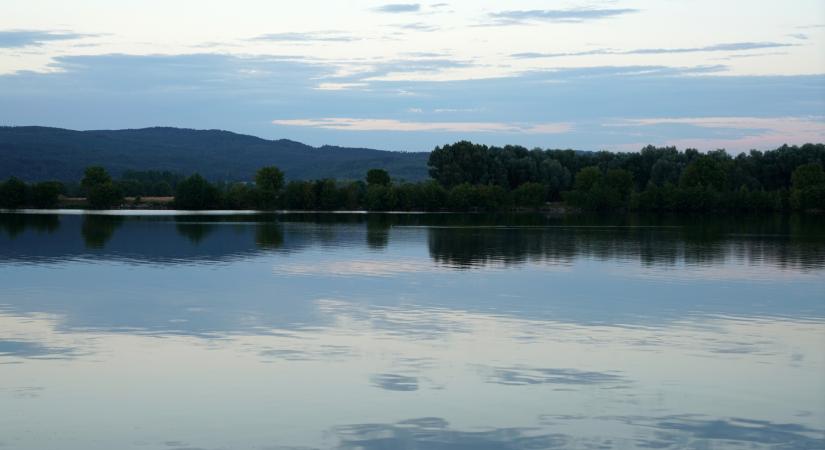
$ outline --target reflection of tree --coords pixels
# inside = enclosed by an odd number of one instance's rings
[[[283,232],[279,224],[269,222],[271,223],[265,223],[259,224],[256,228],[256,232],[255,237],[257,245],[262,249],[275,249],[280,248],[283,244]]]
[[[83,221],[81,227],[81,231],[86,247],[93,249],[103,249],[115,232],[123,223],[124,219],[122,216],[108,215],[84,215]]]
[[[392,222],[391,215],[369,215],[367,223],[367,243],[369,248],[375,250],[381,250],[387,247],[389,240],[389,232]]]
[[[54,214],[0,214],[0,227],[13,239],[27,229],[32,229],[38,232],[53,233],[60,227],[60,220],[58,215]]]
[[[825,243],[821,231],[824,221],[817,217],[769,216],[739,217],[735,218],[703,215],[695,217],[680,215],[676,216],[629,216],[617,218],[605,218],[580,216],[526,226],[478,224],[474,226],[457,225],[429,227],[428,241],[431,257],[437,262],[463,268],[496,264],[517,264],[532,260],[562,263],[583,257],[605,260],[637,260],[645,265],[711,265],[730,260],[768,261],[782,267],[820,267],[825,256]]]
[[[214,230],[215,225],[201,222],[178,222],[176,225],[177,232],[181,235],[189,239],[190,242],[197,245],[209,234]]]

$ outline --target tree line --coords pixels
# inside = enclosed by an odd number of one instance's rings
[[[92,209],[122,206],[125,196],[136,197],[174,196],[174,207],[182,209],[250,209],[412,211],[491,211],[541,208],[554,201],[585,210],[698,211],[758,211],[825,210],[825,145],[784,146],[767,152],[753,151],[733,157],[723,150],[701,153],[693,149],[679,151],[673,147],[645,147],[639,152],[619,153],[532,149],[517,146],[491,147],[462,141],[434,149],[429,158],[430,180],[416,183],[392,180],[384,169],[371,169],[363,180],[345,181],[330,179],[285,181],[284,173],[274,166],[259,168],[252,182],[212,182],[197,174],[185,177],[167,172],[126,172],[116,181],[101,167],[88,167],[79,185],[67,187],[55,182],[28,184],[14,178],[0,184],[0,208],[55,207],[61,194],[82,194]]]

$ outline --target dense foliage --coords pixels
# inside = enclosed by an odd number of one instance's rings
[[[807,144],[800,147],[784,146],[768,152],[753,151],[733,157],[721,149],[704,154],[692,149],[681,152],[672,147],[660,148],[649,146],[638,152],[622,153],[529,149],[514,146],[490,147],[463,141],[455,144],[436,148],[430,156],[430,175],[444,187],[451,188],[467,183],[476,186],[498,186],[515,192],[532,183],[544,186],[545,194],[541,202],[561,200],[583,209],[602,210],[631,209],[669,211],[825,209],[823,190],[825,186],[819,175],[825,162],[825,144]]]
[[[15,209],[27,207],[42,208],[55,208],[58,204],[60,195],[64,190],[63,184],[56,182],[41,182],[28,185],[19,179],[13,177],[0,184],[0,208],[9,209]]]
[[[123,193],[133,196],[159,196],[175,194],[175,207],[183,209],[248,209],[412,211],[490,211],[520,209],[540,209],[555,201],[586,210],[707,211],[739,211],[825,210],[825,145],[784,146],[768,152],[753,151],[733,157],[721,150],[704,154],[692,149],[681,152],[672,147],[647,147],[638,152],[622,153],[529,149],[514,146],[490,147],[463,141],[435,149],[429,157],[431,180],[413,183],[394,180],[385,169],[366,170],[364,181],[341,181],[329,178],[307,181],[285,181],[285,175],[278,167],[269,166],[258,169],[253,182],[225,182],[214,184],[198,173],[187,178],[168,172],[126,172],[121,180],[113,180],[102,167],[88,167],[78,189],[87,195],[89,205],[94,208],[109,208],[123,203]],[[54,205],[61,188],[59,184],[45,183],[29,186],[14,177],[0,185],[0,207],[17,208],[27,205],[43,207]]]
[[[123,201],[123,194],[121,190],[113,181],[111,177],[103,167],[97,166],[87,167],[81,184],[89,205],[93,209],[109,209],[120,205]]]

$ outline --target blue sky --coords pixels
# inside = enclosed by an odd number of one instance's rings
[[[462,138],[490,144],[520,144],[528,147],[633,150],[649,144],[741,151],[773,148],[783,143],[825,142],[825,4],[819,0],[771,1],[638,0],[592,1],[459,1],[416,3],[305,0],[296,4],[258,0],[236,1],[27,0],[0,15],[0,124],[57,126],[78,129],[133,128],[158,125],[224,129],[271,138],[288,138],[315,145],[330,144],[421,152]]]

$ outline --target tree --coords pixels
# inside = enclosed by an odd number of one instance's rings
[[[257,207],[261,209],[271,209],[276,207],[279,194],[283,187],[284,183],[284,174],[277,166],[268,166],[260,169],[256,172],[255,180],[257,191]]]
[[[368,186],[366,196],[366,209],[373,211],[390,211],[395,208],[397,199],[396,200],[395,192],[391,187],[384,185],[375,184]]]
[[[447,189],[463,183],[478,184],[487,184],[490,177],[489,169],[491,164],[489,150],[486,146],[476,144],[466,141],[462,141],[442,147],[436,147],[430,155],[428,162],[430,176]]]
[[[728,176],[725,161],[715,154],[710,154],[699,157],[688,165],[682,174],[680,182],[683,187],[692,188],[700,187],[709,188],[719,191],[727,189],[728,183]]]
[[[547,193],[547,189],[545,185],[538,183],[524,183],[513,191],[512,193],[515,205],[528,208],[540,208],[545,202]]]
[[[84,177],[81,182],[81,186],[88,192],[88,190],[94,187],[108,183],[112,183],[112,178],[102,166],[90,166],[85,169]]]
[[[626,201],[633,189],[633,178],[631,173],[623,169],[610,169],[605,173],[604,181],[606,188],[617,193],[621,200]]]
[[[312,183],[304,181],[291,181],[286,186],[284,197],[285,206],[289,209],[296,210],[311,210],[315,208],[315,192]]]
[[[12,177],[0,185],[0,208],[15,209],[25,206],[27,195],[27,187],[24,182],[14,177]]]
[[[37,208],[53,208],[58,206],[59,196],[64,189],[62,183],[56,182],[41,182],[32,186],[30,194],[30,203]]]
[[[191,210],[199,210],[214,209],[220,207],[220,194],[217,188],[216,188],[199,174],[195,174],[182,181],[178,184],[175,196],[175,206],[180,209]]]
[[[578,191],[586,192],[591,190],[597,183],[601,181],[602,174],[598,167],[590,166],[582,169],[575,175],[574,189]]]
[[[820,164],[812,163],[803,165],[795,169],[792,175],[792,184],[791,203],[794,208],[803,210],[810,209],[825,209],[825,172]]]
[[[255,178],[256,186],[260,189],[268,191],[277,192],[283,188],[284,182],[284,174],[277,166],[267,166],[258,170]]]
[[[123,199],[123,194],[121,189],[113,183],[111,176],[101,166],[91,166],[86,169],[81,185],[86,195],[89,206],[94,209],[108,209],[120,205]]]
[[[225,204],[227,208],[234,209],[251,209],[256,207],[261,203],[258,197],[260,191],[251,188],[244,183],[235,183],[229,188],[225,194]]]
[[[93,186],[87,190],[87,199],[89,206],[93,209],[110,209],[120,205],[123,200],[123,195],[121,190],[111,182],[109,182]]]
[[[392,183],[388,172],[382,169],[370,169],[367,173],[366,178],[368,186],[388,186]]]

